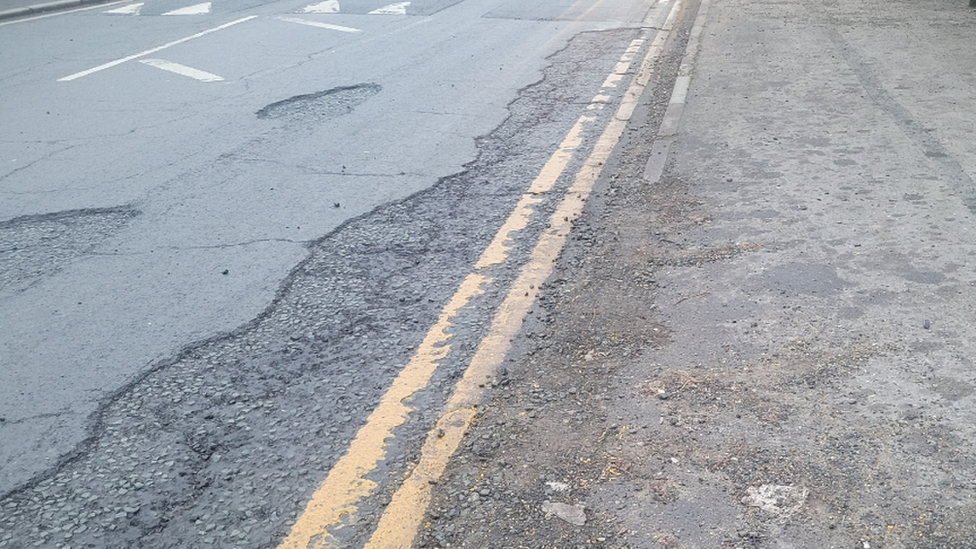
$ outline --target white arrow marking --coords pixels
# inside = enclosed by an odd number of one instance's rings
[[[201,15],[210,13],[212,5],[211,1],[199,4],[198,4],[166,12],[162,14],[167,16],[171,15],[175,16],[184,15]]]
[[[276,19],[283,21],[311,26],[349,33],[357,33],[362,32],[362,30],[354,28],[330,24],[290,17],[277,17]]]
[[[401,2],[399,3],[394,3],[372,11],[368,14],[377,15],[406,15],[406,8],[412,3],[408,2]]]
[[[111,10],[106,11],[103,13],[112,14],[135,15],[139,15],[139,14],[144,3],[137,3],[125,6]]]
[[[145,59],[139,61],[141,63],[180,75],[185,76],[204,82],[209,82],[224,81],[222,77],[203,71],[179,64],[159,59]]]
[[[338,13],[340,10],[340,5],[338,0],[327,0],[319,3],[306,6],[302,11],[302,13]]]

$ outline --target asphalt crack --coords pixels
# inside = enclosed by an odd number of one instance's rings
[[[0,498],[0,547],[7,549],[34,545],[94,545],[105,548],[199,546],[264,548],[281,540],[326,470],[337,460],[379,398],[385,383],[409,358],[464,275],[458,266],[473,265],[560,137],[573,126],[580,113],[565,108],[557,99],[593,95],[621,50],[639,31],[626,30],[579,34],[567,48],[554,54],[541,80],[520,91],[501,126],[477,140],[477,157],[464,170],[413,196],[355,218],[309,245],[309,256],[287,276],[267,310],[239,329],[184,347],[171,358],[160,361],[107,397],[92,417],[86,440],[54,467]],[[456,319],[450,354],[441,364],[427,388],[413,396],[410,406],[417,410],[390,441],[389,458],[370,478],[381,486],[361,507],[360,522],[345,531],[350,540],[361,540],[418,454],[423,438],[474,349],[502,295],[497,287],[489,289]],[[528,257],[530,236],[524,234],[512,248],[513,266]],[[600,52],[584,70],[566,65],[581,51]],[[499,266],[491,271],[501,287],[517,274],[512,266]],[[534,219],[526,231],[537,233],[545,229],[544,220]],[[549,211],[558,195],[552,192],[538,210]],[[567,175],[556,185],[563,190],[572,182]],[[583,163],[576,158],[569,171]]]

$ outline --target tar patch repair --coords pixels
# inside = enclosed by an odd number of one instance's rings
[[[141,212],[127,206],[109,208],[73,210],[35,215],[28,215],[0,222],[0,293],[24,290],[41,277],[55,273],[71,260],[91,252],[99,242],[115,234]]]

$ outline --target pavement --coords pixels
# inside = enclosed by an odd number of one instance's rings
[[[680,83],[670,105],[649,93],[560,260],[475,426],[437,488],[417,547],[798,548],[955,548],[976,546],[976,394],[973,245],[976,103],[976,58],[967,54],[976,16],[963,2],[712,0],[704,16],[699,48],[682,59],[690,84],[685,98]],[[677,60],[663,59],[658,74],[676,70]]]

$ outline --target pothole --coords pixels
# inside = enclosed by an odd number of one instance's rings
[[[261,119],[323,120],[335,118],[350,113],[355,108],[382,90],[380,85],[373,83],[365,83],[352,86],[338,87],[314,93],[295,96],[287,99],[270,104],[256,112],[257,117]]]
[[[68,261],[90,252],[99,242],[121,230],[139,211],[127,206],[122,207],[66,211],[46,214],[24,216],[0,222],[0,292],[22,290],[39,277],[55,273]]]

